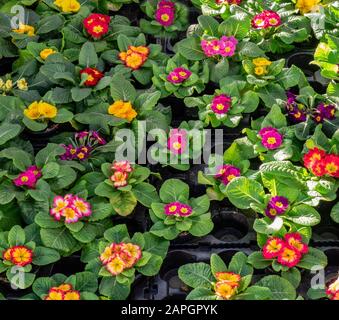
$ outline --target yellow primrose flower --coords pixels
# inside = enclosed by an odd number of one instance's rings
[[[259,76],[266,74],[267,74],[267,72],[266,68],[262,66],[257,66],[259,67],[255,67],[254,70],[255,74]]]
[[[19,27],[18,29],[14,29],[11,31],[21,34],[27,34],[29,36],[34,36],[35,34],[35,28],[33,26],[27,25],[20,23],[19,22]]]
[[[311,12],[319,11],[319,3],[322,1],[320,0],[297,0],[296,4],[296,8],[303,14]]]
[[[0,89],[4,86],[4,82],[0,77]]]
[[[267,66],[271,65],[272,62],[265,58],[261,57],[257,58],[256,58],[252,60],[253,64],[256,66]]]
[[[35,101],[24,110],[24,115],[28,118],[32,120],[35,120],[45,118],[50,119],[54,118],[57,114],[57,108],[54,106],[48,103],[41,101],[39,102]]]
[[[79,11],[81,6],[79,2],[76,0],[56,0],[54,3],[55,5],[59,7],[62,12],[67,13],[75,13]]]
[[[40,57],[44,60],[46,60],[49,55],[56,53],[56,51],[50,48],[47,48],[43,50],[40,53]]]
[[[24,79],[26,78],[21,78],[23,79],[19,79],[17,82],[17,87],[20,89],[18,90],[27,91],[28,89],[28,84],[26,80]]]
[[[119,118],[122,118],[127,120],[130,122],[137,116],[137,112],[133,109],[131,102],[125,102],[121,100],[119,100],[110,105],[108,109],[108,113],[115,116]]]
[[[6,81],[4,86],[6,91],[10,91],[13,87],[13,83],[12,80],[8,80]]]

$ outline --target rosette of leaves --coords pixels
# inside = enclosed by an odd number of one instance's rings
[[[199,107],[199,118],[207,127],[210,123],[213,128],[223,126],[233,128],[237,126],[243,117],[243,113],[251,113],[255,111],[259,104],[259,98],[256,92],[252,91],[244,80],[240,78],[236,81],[235,77],[232,82],[230,78],[221,79],[220,84],[220,89],[215,90],[214,95],[204,95],[200,97],[187,97],[184,101],[187,107]],[[218,115],[210,108],[214,97],[218,95],[225,95],[231,97],[231,106],[227,113],[222,115]]]
[[[140,6],[141,10],[145,13],[150,20],[146,19],[140,19],[140,27],[143,33],[151,35],[155,37],[166,38],[176,38],[180,32],[186,31],[188,24],[188,8],[182,3],[177,1],[173,1],[175,6],[174,21],[170,26],[164,26],[159,23],[155,18],[158,2],[161,0],[148,0],[143,2]]]
[[[309,84],[308,83],[301,69],[293,65],[289,68],[284,68],[285,62],[284,58],[273,62],[267,67],[267,74],[259,76],[255,74],[255,66],[252,60],[246,59],[242,61],[243,68],[246,74],[246,81],[258,95],[265,105],[267,107],[271,107],[275,104],[280,102],[281,100],[286,101],[286,90],[295,86],[299,86],[301,88]]]
[[[108,114],[108,107],[114,102],[119,101],[130,102],[133,108],[137,113],[136,117],[132,122],[131,128],[138,128],[138,120],[146,121],[146,131],[150,130],[154,128],[159,128],[166,130],[171,120],[171,117],[164,107],[158,104],[161,94],[159,91],[153,90],[139,90],[135,89],[131,82],[126,79],[121,75],[117,75],[110,79],[109,90],[104,98],[102,98],[108,102],[100,102],[96,99],[92,99],[91,106],[74,116],[75,120],[82,124],[87,124],[93,130],[98,130],[104,134],[110,135],[111,127],[124,126],[128,126],[128,121],[122,118],[118,118],[112,115]]]
[[[295,137],[295,126],[287,126],[287,121],[285,116],[278,105],[274,105],[266,116],[252,121],[251,125],[251,129],[246,128],[242,131],[248,136],[245,139],[235,140],[246,155],[247,159],[254,158],[258,156],[262,162],[267,162],[277,160],[283,161],[284,160],[299,161],[301,158],[302,143]],[[281,135],[283,136],[281,145],[274,149],[269,149],[264,146],[261,138],[259,135],[260,130],[267,127],[272,127],[278,130]]]
[[[90,203],[91,211],[91,216],[80,218],[77,222],[71,223],[66,223],[62,220],[58,221],[51,216],[49,210],[41,211],[36,214],[34,220],[35,224],[40,227],[40,235],[42,242],[45,246],[59,251],[63,256],[67,256],[79,250],[87,244],[92,242],[103,234],[104,231],[112,226],[112,216],[115,212],[111,204],[105,199],[96,196],[93,191],[94,187],[88,184],[96,178],[96,177],[85,175],[72,188],[66,192],[78,196]],[[52,207],[53,196],[51,196],[46,205]]]
[[[280,26],[263,29],[258,29],[250,28],[248,35],[248,38],[259,45],[265,52],[279,53],[283,53],[294,49],[296,43],[304,42],[310,39],[312,35],[312,32],[310,22],[308,18],[302,15],[297,14],[294,2],[269,1],[268,3],[263,1],[258,6],[256,2],[252,1],[245,4],[244,8],[238,6],[234,6],[232,11],[233,15],[237,15],[242,14],[246,17],[251,20],[255,15],[260,13],[264,10],[271,10],[275,12],[280,16],[281,22]]]
[[[181,235],[190,234],[194,236],[199,237],[206,235],[211,232],[214,226],[209,210],[210,202],[207,195],[204,195],[197,198],[189,198],[189,186],[181,180],[175,179],[169,179],[164,182],[161,187],[159,193],[161,202],[154,201],[151,205],[151,209],[149,210],[150,216],[154,224],[149,231],[156,236],[162,237],[168,240],[172,240]],[[192,208],[192,213],[188,216],[165,215],[165,205],[173,202],[179,202],[183,204],[188,205]]]
[[[194,92],[201,93],[204,89],[209,80],[209,67],[207,61],[203,62],[202,64],[198,61],[192,62],[187,59],[179,53],[177,53],[171,58],[167,61],[167,65],[165,67],[156,65],[153,65],[153,72],[154,76],[152,78],[153,85],[159,90],[161,91],[161,97],[164,98],[172,94],[178,98],[182,99],[186,97],[194,94]],[[189,78],[184,81],[180,83],[173,83],[167,80],[167,76],[175,69],[181,67],[187,69],[192,73]]]
[[[98,288],[98,279],[94,274],[90,272],[84,271],[68,276],[59,273],[55,274],[50,277],[41,277],[36,279],[33,284],[32,289],[33,293],[26,295],[20,299],[25,300],[44,300],[48,295],[50,288],[57,287],[63,284],[70,284],[74,290],[78,291],[80,295],[80,300],[97,300],[99,299],[96,294],[95,294]]]
[[[324,36],[324,40],[319,43],[314,53],[314,61],[311,63],[319,66],[321,70],[321,75],[325,78],[332,79],[338,81],[339,79],[339,52],[338,54],[339,48],[339,38],[328,34]]]
[[[115,74],[120,73],[124,74],[125,77],[129,77],[133,76],[140,84],[145,85],[150,83],[153,75],[153,71],[152,64],[162,65],[166,64],[168,57],[167,55],[161,52],[162,48],[160,44],[151,44],[147,45],[145,35],[141,34],[135,38],[128,37],[124,34],[120,34],[117,39],[118,50],[110,50],[105,52],[101,55],[101,59],[109,63],[117,64],[117,66],[110,71]],[[149,48],[149,54],[146,61],[142,65],[139,69],[133,70],[125,65],[119,58],[119,52],[126,52],[129,48],[129,46],[143,46]]]
[[[47,265],[55,262],[60,259],[59,253],[55,250],[42,246],[35,240],[36,238],[27,228],[23,229],[18,224],[8,231],[0,233],[0,249],[1,257],[7,249],[17,246],[23,246],[32,251],[32,262],[23,266],[18,266],[7,260],[1,259],[0,264],[0,273],[6,272],[6,277],[11,283],[11,284],[20,289],[25,289],[31,286],[36,276],[37,267]]]
[[[77,179],[77,170],[81,171],[86,168],[77,163],[69,162],[65,162],[58,159],[59,156],[64,153],[64,148],[55,144],[48,144],[45,148],[39,151],[34,158],[32,148],[26,151],[18,146],[12,146],[0,151],[0,162],[2,167],[0,187],[0,206],[5,208],[12,205],[19,206],[20,210],[13,210],[13,217],[9,220],[17,221],[22,219],[27,223],[33,223],[35,215],[39,212],[48,215],[49,209],[48,201],[52,194],[60,192],[71,185]],[[16,187],[13,182],[14,179],[32,165],[36,165],[41,172],[41,176],[38,180],[34,189],[29,189],[25,187]],[[0,226],[3,224],[0,219]],[[4,224],[7,224],[4,219]]]
[[[131,287],[134,281],[139,275],[150,276],[156,275],[159,271],[168,249],[169,245],[169,241],[157,237],[148,232],[144,233],[135,233],[131,238],[128,232],[126,225],[118,225],[109,229],[104,232],[104,237],[97,242],[89,244],[88,247],[83,250],[81,258],[82,262],[87,263],[85,270],[94,273],[97,277],[101,278],[99,288],[99,293],[104,296],[112,300],[123,300],[127,298],[130,293]],[[103,266],[99,258],[105,247],[113,243],[122,243],[120,242],[136,244],[140,247],[142,254],[141,259],[131,268],[125,270],[121,273],[115,276],[108,272]]]
[[[214,286],[217,281],[217,272],[231,272],[240,275],[240,281],[237,290],[231,300],[295,300],[296,296],[296,291],[289,281],[278,276],[266,276],[253,285],[251,285],[253,270],[252,266],[248,262],[248,258],[243,252],[237,252],[232,258],[228,266],[225,263],[217,254],[212,253],[209,264],[202,262],[186,264],[180,267],[178,273],[181,280],[187,285],[193,289],[186,298],[188,300],[223,300],[215,292]]]
[[[214,17],[202,15],[198,17],[198,24],[191,26],[191,30],[187,34],[187,38],[180,41],[175,45],[174,50],[188,60],[193,62],[206,63],[207,61],[210,71],[210,80],[215,83],[217,83],[226,76],[240,73],[239,72],[239,62],[247,58],[254,58],[264,56],[264,51],[257,46],[256,44],[245,39],[250,29],[250,23],[249,19],[244,19],[243,15],[232,16],[223,22],[219,23]],[[205,39],[208,40],[219,39],[223,36],[234,37],[238,40],[234,56],[230,57],[222,57],[218,55],[211,57],[206,56],[201,46],[201,40]]]
[[[207,186],[206,192],[210,200],[215,200],[219,201],[223,200],[226,196],[226,185],[219,179],[215,178],[217,170],[220,165],[231,165],[236,167],[240,169],[242,176],[247,176],[254,172],[249,170],[250,164],[249,160],[242,158],[240,150],[238,145],[234,141],[229,148],[224,152],[222,159],[216,154],[212,154],[209,159],[207,172],[198,171],[198,183],[202,184]]]
[[[164,167],[168,166],[181,171],[186,171],[190,169],[191,162],[195,159],[198,159],[202,154],[206,139],[206,133],[203,129],[202,121],[183,121],[178,128],[157,132],[159,131],[150,132],[150,136],[155,139],[156,143],[150,147],[149,152],[153,163],[159,163]],[[172,143],[176,141],[175,134],[171,134],[172,130],[178,130],[183,134],[181,143],[182,145],[180,152],[176,152],[173,148],[169,147],[169,139],[173,139]]]
[[[133,171],[128,176],[127,181],[127,185],[123,187],[115,187],[110,178],[114,173],[111,168],[112,164],[110,163],[103,163],[101,167],[105,180],[99,183],[95,189],[95,194],[101,197],[108,198],[111,206],[119,215],[124,216],[131,214],[139,202],[146,207],[151,207],[152,202],[159,200],[155,187],[146,181],[150,177],[151,172],[148,168],[137,165],[132,165]]]
[[[316,108],[320,103],[336,105],[335,98],[328,95],[317,94],[311,86],[305,86],[299,90],[299,93],[296,97],[296,101],[303,108],[303,112],[307,112],[306,120],[302,122],[298,123],[294,125],[295,129],[295,135],[299,140],[304,141],[308,139],[312,135],[313,135],[319,125],[313,120],[311,116]],[[321,124],[322,129],[328,136],[332,136],[338,128],[339,124],[339,116],[338,111],[339,111],[338,107],[335,113],[335,118],[332,120],[324,118]],[[287,106],[285,101],[280,104],[284,109]]]
[[[292,284],[294,288],[298,288],[300,284],[301,280],[301,270],[319,270],[326,267],[327,263],[327,257],[323,251],[312,247],[308,247],[308,252],[303,255],[301,259],[297,265],[293,267],[289,267],[284,265],[279,264],[276,259],[264,259],[262,251],[257,251],[250,254],[248,258],[248,262],[256,269],[265,269],[270,267],[276,272],[280,272],[282,278],[286,279]],[[263,234],[257,234],[258,244],[261,249],[268,239],[268,236]],[[310,238],[302,235],[303,239],[303,243],[308,244]],[[276,234],[278,237],[282,237],[287,231]]]
[[[258,182],[252,178],[240,177],[234,179],[226,186],[226,195],[231,203],[236,207],[242,210],[253,210],[256,218],[253,227],[257,233],[269,235],[290,231],[291,232],[300,232],[310,239],[311,233],[311,228],[319,223],[321,219],[320,215],[317,210],[312,207],[319,203],[320,196],[312,198],[312,192],[307,189],[306,182],[301,179],[303,168],[299,168],[299,172],[293,168],[292,164],[288,162],[282,162],[282,165],[273,162],[265,164],[260,167],[263,171],[257,178]],[[268,217],[265,212],[269,202],[273,196],[284,196],[288,201],[288,206],[283,213],[272,218]],[[275,172],[281,176],[275,177]],[[269,192],[267,195],[266,188]]]

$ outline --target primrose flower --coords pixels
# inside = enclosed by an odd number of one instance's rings
[[[110,16],[108,16],[103,14],[99,14],[93,13],[83,20],[83,24],[88,34],[90,34],[94,39],[98,39],[108,33],[110,21]]]
[[[56,0],[55,2],[54,0],[54,5],[55,5],[60,8],[61,11],[65,13],[75,13],[79,11],[81,7],[80,3],[76,0]]]
[[[231,107],[232,105],[232,100],[230,96],[223,94],[221,94],[214,97],[211,103],[211,109],[215,114],[219,115],[223,115],[227,113]]]
[[[170,133],[170,136],[167,142],[167,146],[168,150],[169,150],[175,154],[182,154],[186,150],[187,144],[187,133],[185,130],[179,129],[172,129]]]
[[[168,27],[172,25],[174,21],[175,16],[175,12],[174,8],[165,7],[161,7],[156,9],[155,16],[156,21],[164,27]]]
[[[40,102],[34,101],[36,102],[31,103],[23,112],[26,117],[33,120],[46,119],[51,119],[56,117],[58,111],[56,107],[55,106],[45,102],[41,101]]]
[[[17,29],[13,29],[12,31],[19,34],[25,34],[30,37],[35,36],[35,28],[33,26],[27,25],[20,23],[19,24],[19,28]]]
[[[285,242],[281,239],[276,237],[272,237],[268,239],[266,243],[263,247],[263,257],[266,259],[272,259],[278,257],[278,256],[286,246]]]
[[[131,68],[132,70],[136,70],[143,66],[143,64],[147,61],[150,51],[149,47],[143,46],[129,46],[127,51],[126,52],[124,51],[119,53],[119,59],[123,62],[124,62],[125,66]]]
[[[327,174],[333,177],[338,178],[339,178],[339,156],[337,155],[331,154],[327,154],[323,161],[325,163],[323,163],[325,174]]]
[[[335,115],[336,109],[335,105],[329,105],[322,103],[320,103],[316,108],[313,115],[312,116],[313,120],[317,123],[319,123],[323,122],[324,119],[330,120],[334,120],[335,119]]]
[[[219,42],[220,44],[219,54],[224,57],[229,57],[234,55],[238,42],[236,38],[232,36],[230,37],[222,36]]]
[[[80,72],[80,75],[85,74],[87,75],[86,81],[84,83],[85,86],[90,87],[96,86],[98,83],[103,77],[104,76],[103,73],[98,70],[99,69],[93,68],[88,67],[84,69],[83,68]]]
[[[115,101],[112,105],[110,105],[108,109],[108,113],[118,118],[126,119],[129,123],[130,122],[138,115],[134,108],[132,106],[131,102],[125,102],[121,100],[117,100],[119,101]]]
[[[302,254],[306,254],[308,252],[308,248],[307,244],[304,243],[303,244],[301,235],[298,233],[289,233],[285,235],[284,238],[288,246],[296,250]]]
[[[294,123],[298,123],[306,121],[307,115],[306,111],[307,111],[304,105],[295,101],[295,95],[291,94],[293,95],[288,95],[288,99],[286,104],[286,108],[288,116],[289,119]]]
[[[123,187],[128,185],[128,180],[127,182],[128,177],[128,173],[127,172],[117,171],[110,177],[110,179],[113,183],[114,187],[118,188]]]
[[[46,300],[80,300],[81,296],[79,291],[73,290],[73,288],[71,284],[61,284],[61,285],[57,287],[53,287],[49,290],[48,295],[43,299]]]
[[[84,216],[86,217],[91,215],[92,213],[91,209],[90,204],[77,196],[74,196],[73,198],[72,209],[74,209],[79,216]]]
[[[25,78],[20,78],[22,79],[17,80],[17,86],[19,90],[26,91],[28,90],[28,84]]]
[[[279,254],[277,259],[278,263],[279,263],[288,267],[291,268],[297,265],[300,261],[302,256],[300,252],[291,247],[285,246],[281,252]]]
[[[334,300],[339,300],[339,276],[337,279],[333,281],[327,286],[326,291],[327,296],[328,294],[329,299]]]
[[[168,215],[172,215],[179,216],[183,217],[188,216],[192,214],[192,207],[188,205],[178,202],[171,202],[173,203],[166,204],[164,208],[165,214]]]
[[[126,160],[127,161],[114,161],[112,166],[111,169],[113,170],[125,172],[129,173],[133,171],[133,167],[132,167],[130,162]]]
[[[25,186],[31,189],[35,188],[36,182],[37,182],[37,178],[36,177],[32,171],[26,171],[22,173],[17,177],[17,178],[13,180],[14,185],[18,187]]]
[[[10,248],[9,256],[10,254],[10,259],[9,261],[13,264],[17,266],[24,267],[27,265],[31,264],[33,257],[33,251],[27,247],[25,246],[14,246]]]
[[[233,297],[236,293],[237,292],[238,284],[236,285],[232,283],[233,284],[231,284],[227,282],[219,281],[221,282],[217,282],[215,286],[215,291],[216,295],[223,299],[228,300]]]
[[[234,283],[236,284],[240,282],[241,278],[241,276],[240,275],[233,272],[216,272],[215,276],[218,281],[222,281],[226,283]]]
[[[175,68],[172,72],[171,71],[167,77],[167,80],[172,83],[181,83],[188,79],[191,75],[193,73],[187,69],[180,67],[179,68]]]
[[[283,137],[279,132],[278,130],[272,127],[266,127],[262,129],[261,129],[258,134],[262,139],[262,145],[267,148],[267,149],[272,150],[276,149],[280,147],[283,141]]]
[[[192,207],[188,205],[184,204],[181,204],[179,210],[178,214],[180,215],[178,216],[184,217],[188,216],[192,214]]]
[[[288,199],[282,196],[273,196],[269,202],[269,205],[276,210],[277,214],[283,214],[287,209],[289,204]]]
[[[265,29],[271,27],[276,27],[280,25],[281,25],[281,19],[278,13],[271,10],[264,10],[263,12],[254,16],[251,22],[253,28],[258,29]]]
[[[326,152],[323,150],[316,148],[312,148],[314,149],[310,149],[304,156],[303,159],[304,165],[306,168],[311,169],[315,164],[315,163],[320,161],[326,156]]]
[[[297,0],[296,3],[296,9],[299,9],[300,13],[302,14],[319,11],[320,5],[321,0]]]
[[[49,56],[56,53],[56,51],[55,50],[50,48],[47,48],[43,50],[40,53],[40,55],[41,59],[46,60],[48,56]]]
[[[216,173],[215,178],[221,180],[221,181],[225,186],[235,178],[240,176],[241,174],[241,173],[240,169],[234,166],[230,165],[223,165],[218,168]]]

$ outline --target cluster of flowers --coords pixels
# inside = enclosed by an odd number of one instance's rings
[[[38,102],[39,101],[35,101],[29,105],[23,112],[26,117],[32,120],[45,119],[51,119],[56,117],[58,111],[56,107],[55,106],[48,103],[42,101]]]
[[[300,261],[303,255],[308,252],[308,248],[307,244],[303,243],[301,235],[298,233],[287,233],[282,240],[280,237],[270,237],[267,241],[263,248],[263,257],[266,259],[273,259],[277,258],[277,262],[290,268],[296,266]]]
[[[3,252],[2,256],[3,256],[4,261],[8,261],[17,266],[24,267],[27,265],[31,264],[33,257],[33,251],[27,247],[25,246],[14,246],[10,248],[9,248]]]
[[[306,107],[302,104],[296,101],[296,95],[289,91],[287,93],[286,111],[287,110],[288,117],[292,122],[297,123],[305,121],[307,117],[308,112]],[[317,123],[321,123],[325,120],[335,120],[335,115],[336,109],[335,105],[329,104],[325,104],[322,102],[317,105],[317,106],[313,112],[311,112],[311,116],[313,120]]]
[[[278,13],[275,12],[271,10],[264,10],[263,12],[254,16],[251,22],[253,28],[258,29],[264,29],[272,27],[277,27],[282,24],[281,23],[281,19]]]
[[[158,2],[157,8],[155,14],[155,18],[158,23],[165,27],[171,26],[173,24],[175,17],[175,3],[172,2],[168,0],[162,0]]]
[[[172,83],[176,84],[181,83],[188,79],[191,75],[192,74],[189,70],[182,67],[179,67],[172,70],[167,77],[167,80]]]
[[[339,300],[339,276],[337,279],[330,284],[327,288],[326,293],[328,296],[330,300]]]
[[[35,28],[33,26],[22,24],[20,21],[19,26],[17,29],[13,29],[12,31],[19,34],[24,34],[31,37],[34,36],[35,36]]]
[[[24,172],[20,173],[18,177],[13,180],[14,185],[18,187],[25,186],[31,189],[34,189],[38,180],[42,175],[41,170],[36,167],[38,166],[29,166]]]
[[[261,57],[251,60],[254,65],[254,73],[259,76],[266,75],[268,72],[267,68],[272,62],[265,58]]]
[[[232,36],[231,37],[223,36],[219,39],[221,40],[215,39],[209,40],[203,39],[201,42],[201,46],[203,50],[205,55],[208,57],[216,56],[219,55],[223,57],[229,57],[234,55],[238,42],[236,38]]]
[[[80,160],[82,161],[88,159],[91,154],[97,145],[105,145],[106,142],[100,135],[97,131],[83,131],[75,133],[75,141],[68,145],[61,145],[65,148],[65,153],[59,157],[62,160]]]
[[[270,127],[266,127],[261,129],[258,133],[261,138],[262,145],[266,148],[270,150],[273,150],[279,148],[283,142],[283,137],[276,128]]]
[[[231,298],[235,295],[240,284],[241,277],[240,275],[233,272],[217,272],[215,276],[217,280],[217,281],[214,286],[214,289],[217,296],[223,299],[229,300]]]
[[[137,70],[138,69],[147,61],[150,51],[148,47],[144,46],[128,46],[128,50],[119,53],[119,58],[125,65],[133,70]]]
[[[123,272],[124,270],[132,268],[142,257],[142,253],[141,248],[137,245],[130,243],[112,243],[104,249],[103,253],[100,255],[100,259],[103,264],[107,270],[114,276],[115,276]]]
[[[133,170],[132,166],[131,166],[130,162],[126,161],[115,161],[112,165],[111,170],[114,172],[110,179],[114,184],[114,187],[118,188],[121,187],[127,186],[128,182],[129,175]]]
[[[9,92],[16,86],[19,90],[26,91],[28,90],[28,84],[25,78],[22,78],[16,81],[17,82],[13,84],[13,82],[11,79],[7,79],[5,82],[4,80],[0,78],[0,93],[3,93],[1,94],[6,95],[7,92]]]
[[[135,118],[136,118],[137,114],[136,110],[133,107],[130,101],[126,102],[122,101],[123,100],[118,100],[109,106],[108,111],[109,114],[114,116],[118,118],[124,119],[130,122]]]
[[[171,202],[173,203],[166,204],[164,208],[165,214],[168,215],[180,217],[184,217],[188,216],[192,214],[192,207],[188,205],[178,202]]]
[[[235,178],[240,176],[241,174],[241,173],[240,169],[234,166],[230,165],[224,165],[220,167],[219,167],[215,176],[215,178],[219,180],[225,185],[226,185]]]
[[[317,148],[313,148],[306,153],[303,158],[304,166],[310,170],[314,175],[319,176],[329,175],[335,178],[339,178],[339,155],[333,154],[329,154],[324,151]]]
[[[56,5],[62,12],[67,13],[75,13],[79,11],[81,6],[79,2],[76,0],[56,0],[55,2],[54,0],[54,5]]]
[[[169,139],[168,137],[167,146],[168,150],[169,150],[175,154],[181,154],[186,150],[187,142],[187,131],[183,129],[179,129],[177,128],[175,129],[171,129]]]
[[[281,215],[285,213],[287,209],[289,204],[288,199],[282,196],[275,196],[271,198],[265,210],[265,215],[271,219],[274,219],[277,215]]]
[[[213,112],[217,115],[223,115],[227,113],[231,107],[232,105],[232,100],[230,96],[224,94],[220,94],[220,95],[215,96],[212,101],[210,107]]]
[[[80,292],[76,290],[73,290],[73,288],[71,284],[61,284],[61,285],[57,287],[53,287],[49,290],[48,294],[45,298],[44,300],[80,300]]]
[[[50,215],[54,217],[55,220],[59,221],[63,216],[65,219],[65,223],[69,224],[77,222],[81,218],[90,216],[92,213],[90,204],[83,199],[77,196],[70,194],[68,194],[63,197],[59,196],[54,197],[53,202],[53,206],[50,210]]]
[[[87,75],[86,80],[84,83],[85,86],[92,87],[97,85],[98,83],[103,77],[104,76],[102,72],[95,68],[86,67],[80,71],[80,75],[85,74]]]
[[[110,20],[110,16],[102,14],[93,13],[86,18],[84,19],[83,24],[88,34],[90,34],[94,39],[98,39],[108,33],[109,29]]]

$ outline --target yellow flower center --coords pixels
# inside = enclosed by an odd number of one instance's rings
[[[274,137],[269,137],[267,140],[268,144],[271,144],[269,145],[274,144],[276,143],[276,138]]]
[[[169,15],[167,14],[162,14],[161,16],[161,20],[167,22],[169,19]]]

